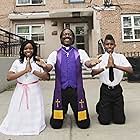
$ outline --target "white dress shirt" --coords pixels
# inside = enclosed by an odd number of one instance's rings
[[[85,62],[91,59],[89,57],[88,55],[85,51],[85,50],[80,49],[78,50],[80,57],[80,59],[82,64],[86,69]],[[53,67],[54,68],[55,63],[56,65],[57,51],[53,51],[49,56],[47,60],[47,64],[51,64]],[[68,49],[68,47],[65,48]],[[63,47],[65,47],[64,45]],[[66,53],[67,53],[67,52],[66,51]]]
[[[25,84],[27,83],[31,83],[35,81],[39,80],[39,77],[38,77],[30,72],[27,73],[23,75],[18,78],[17,77],[17,81]],[[27,62],[27,61],[24,57],[24,60],[22,64],[19,60],[20,59],[16,59],[13,63],[9,71],[15,72],[15,73],[19,72],[23,70],[25,70]],[[33,60],[33,58],[31,58],[30,61],[32,69],[40,72],[44,72],[44,70],[36,64]]]
[[[123,77],[124,72],[118,69],[114,68],[113,67],[114,75],[114,80],[111,82],[109,79],[109,68],[106,69],[102,72],[99,74],[99,76],[101,83],[103,83],[109,86],[114,86],[120,83]],[[120,54],[113,52],[112,56],[113,56],[115,66],[116,65],[126,67],[131,67],[131,65],[124,55],[122,54]],[[109,55],[106,51],[105,55],[104,53],[100,59],[102,60],[102,61],[94,67],[91,69],[95,69],[104,68],[107,66],[108,62]]]

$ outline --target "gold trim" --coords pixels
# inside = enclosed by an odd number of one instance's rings
[[[78,114],[78,121],[86,120],[87,118],[87,114],[86,110],[82,111],[79,111]]]
[[[53,117],[55,119],[63,119],[63,110],[54,110]]]

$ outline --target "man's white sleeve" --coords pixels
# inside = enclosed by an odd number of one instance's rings
[[[89,56],[88,55],[85,50],[80,49],[78,50],[80,57],[80,59],[83,66],[87,69],[86,65],[85,64],[86,61],[90,60]]]
[[[47,62],[47,64],[51,64],[53,67],[54,68],[55,63],[56,65],[56,61],[57,51],[53,51],[48,57]]]

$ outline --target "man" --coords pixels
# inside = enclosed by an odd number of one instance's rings
[[[132,67],[124,55],[117,53],[114,52],[114,48],[116,47],[115,41],[112,35],[108,34],[109,35],[106,35],[104,42],[104,47],[106,51],[105,54],[102,55],[101,59],[102,61],[93,68],[92,69],[92,76],[99,74],[99,77],[102,84],[100,90],[100,97],[99,101],[96,106],[96,112],[97,112],[99,116],[98,117],[99,122],[103,125],[107,125],[111,123],[120,124],[124,124],[125,122],[124,106],[124,102],[122,92],[123,91],[121,86],[120,83],[123,77],[124,72],[131,73],[133,73],[133,71]]]
[[[53,128],[57,129],[62,127],[64,118],[66,113],[67,113],[68,107],[69,103],[74,113],[76,123],[79,128],[85,129],[89,127],[90,125],[90,120],[86,101],[85,94],[83,86],[82,73],[82,64],[86,67],[90,68],[100,62],[98,58],[91,60],[90,59],[85,51],[80,49],[79,50],[73,46],[74,42],[75,36],[72,30],[70,29],[65,29],[60,33],[61,46],[57,51],[53,51],[49,56],[47,60],[47,64],[45,64],[42,60],[38,61],[38,64],[42,66],[46,71],[51,71],[54,67],[55,69],[55,85],[53,102],[52,107],[52,115],[50,120],[50,124]]]

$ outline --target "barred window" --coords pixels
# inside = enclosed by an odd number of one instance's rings
[[[122,35],[123,41],[140,41],[140,15],[136,14],[138,15],[122,15],[121,19],[122,23]]]
[[[44,0],[16,0],[16,4],[19,5],[26,5],[39,4],[44,4]]]
[[[69,3],[81,3],[85,2],[85,0],[69,0]]]
[[[37,42],[42,41],[44,41],[44,25],[39,25],[41,24],[37,25],[17,25],[16,27],[16,31],[17,35],[21,36],[27,39],[31,39]]]

